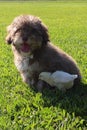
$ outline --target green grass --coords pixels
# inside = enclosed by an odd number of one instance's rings
[[[70,2],[64,3],[66,2],[30,2],[26,3],[20,2],[19,3],[15,2],[16,3],[0,3],[0,130],[86,130],[87,128],[87,2],[82,2],[76,3]],[[61,48],[73,57],[77,62],[82,74],[83,79],[81,85],[74,89],[69,90],[64,94],[57,90],[55,92],[52,90],[47,90],[49,89],[44,90],[43,94],[35,92],[25,84],[23,83],[19,73],[14,65],[13,60],[13,55],[10,46],[6,45],[5,41],[6,31],[6,26],[10,24],[13,18],[21,14],[32,14],[40,17],[44,23],[48,26],[48,28],[51,40],[53,43]]]

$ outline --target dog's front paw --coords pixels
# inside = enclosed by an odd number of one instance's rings
[[[34,82],[30,79],[32,78],[29,78],[29,74],[25,71],[20,73],[22,74],[21,75],[23,82],[29,85],[30,85]]]

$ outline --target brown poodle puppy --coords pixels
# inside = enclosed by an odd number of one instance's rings
[[[16,17],[11,24],[7,28],[8,34],[6,38],[7,43],[12,45],[12,49],[14,54],[14,62],[23,79],[23,81],[29,84],[29,85],[38,86],[39,90],[41,89],[44,84],[42,80],[41,82],[38,78],[40,73],[43,72],[54,72],[57,70],[61,70],[65,72],[67,72],[71,74],[77,74],[78,76],[79,77],[75,80],[75,84],[77,84],[79,83],[81,79],[81,75],[76,63],[73,59],[73,58],[57,47],[54,46],[50,41],[47,28],[42,22],[39,18],[31,15],[21,15],[17,17]]]

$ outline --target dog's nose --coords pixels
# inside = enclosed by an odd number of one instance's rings
[[[27,41],[28,39],[28,37],[27,36],[23,36],[22,40],[23,38],[23,41]]]

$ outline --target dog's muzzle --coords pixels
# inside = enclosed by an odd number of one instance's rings
[[[21,51],[26,53],[30,51],[30,45],[27,43],[23,43],[21,46]]]

